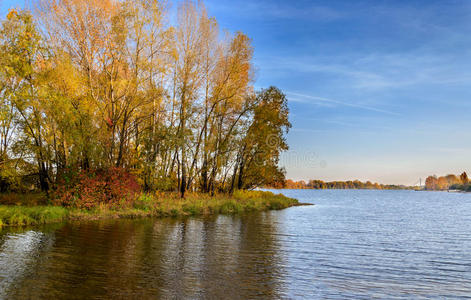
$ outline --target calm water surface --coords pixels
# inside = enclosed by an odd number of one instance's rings
[[[123,299],[218,299],[283,298],[336,299],[353,298],[358,299],[431,298],[446,299],[471,297],[471,194],[403,191],[301,190],[283,190],[285,194],[317,205],[291,208],[281,211],[253,214],[241,217],[220,216],[207,219],[119,220],[56,225],[29,229],[12,229],[0,231],[0,298],[11,299],[110,298]]]

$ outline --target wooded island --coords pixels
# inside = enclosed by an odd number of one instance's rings
[[[222,33],[215,18],[208,16],[204,5],[186,1],[178,5],[177,19],[172,23],[167,2],[155,0],[122,1],[62,0],[40,0],[32,13],[26,10],[11,10],[2,22],[0,32],[0,186],[4,204],[47,204],[78,209],[129,209],[144,201],[152,208],[152,199],[159,203],[166,199],[186,198],[187,192],[200,199],[211,199],[225,193],[228,200],[264,199],[264,208],[273,195],[242,193],[232,199],[234,192],[284,180],[284,171],[278,167],[279,153],[288,149],[285,136],[290,126],[286,96],[278,89],[271,87],[257,91],[253,89],[254,69],[252,63],[253,50],[250,39],[243,33]],[[292,204],[294,200],[286,198],[283,207]],[[2,207],[4,213],[12,207]],[[8,224],[8,216],[2,221]]]

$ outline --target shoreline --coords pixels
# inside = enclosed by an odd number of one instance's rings
[[[423,192],[439,192],[456,193],[471,193],[471,191],[463,190],[429,190],[424,189],[420,190],[416,190],[416,191]]]
[[[183,199],[168,196],[164,198],[154,197],[144,194],[139,197],[131,207],[118,208],[100,207],[89,210],[85,209],[46,205],[0,205],[0,228],[48,224],[69,221],[87,221],[107,219],[165,218],[220,215],[240,215],[251,212],[257,212],[273,210],[279,210],[291,207],[313,205],[309,203],[301,203],[296,199],[287,197],[283,195],[265,191],[243,191],[233,195],[217,195],[213,197],[199,194],[190,194],[187,198]]]

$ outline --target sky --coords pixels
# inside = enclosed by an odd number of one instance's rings
[[[287,171],[287,177],[292,179],[355,180],[412,185],[432,174],[441,175],[471,171],[471,118],[471,1],[398,0],[394,1],[366,0],[351,1],[263,0],[206,0],[209,14],[216,18],[222,28],[231,32],[242,31],[251,38],[254,47],[255,87],[259,89],[273,85],[281,89],[288,97],[292,127],[287,137],[290,150],[282,155],[281,164]],[[10,7],[22,7],[25,0],[0,0],[0,13],[4,16]]]

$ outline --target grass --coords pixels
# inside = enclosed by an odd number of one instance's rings
[[[65,221],[68,217],[68,211],[66,208],[53,206],[36,206],[32,207],[22,206],[0,206],[0,226],[17,226],[34,225],[58,222]]]
[[[262,191],[236,191],[233,195],[219,194],[212,197],[206,194],[190,193],[183,199],[174,193],[141,194],[134,202],[132,206],[114,209],[102,206],[89,210],[53,206],[37,205],[39,203],[44,203],[43,196],[34,194],[30,195],[0,195],[0,203],[9,205],[0,205],[0,226],[15,226],[34,225],[72,220],[89,220],[111,218],[171,217],[194,216],[221,214],[233,215],[256,211],[277,210],[299,205],[298,200],[279,194]]]

